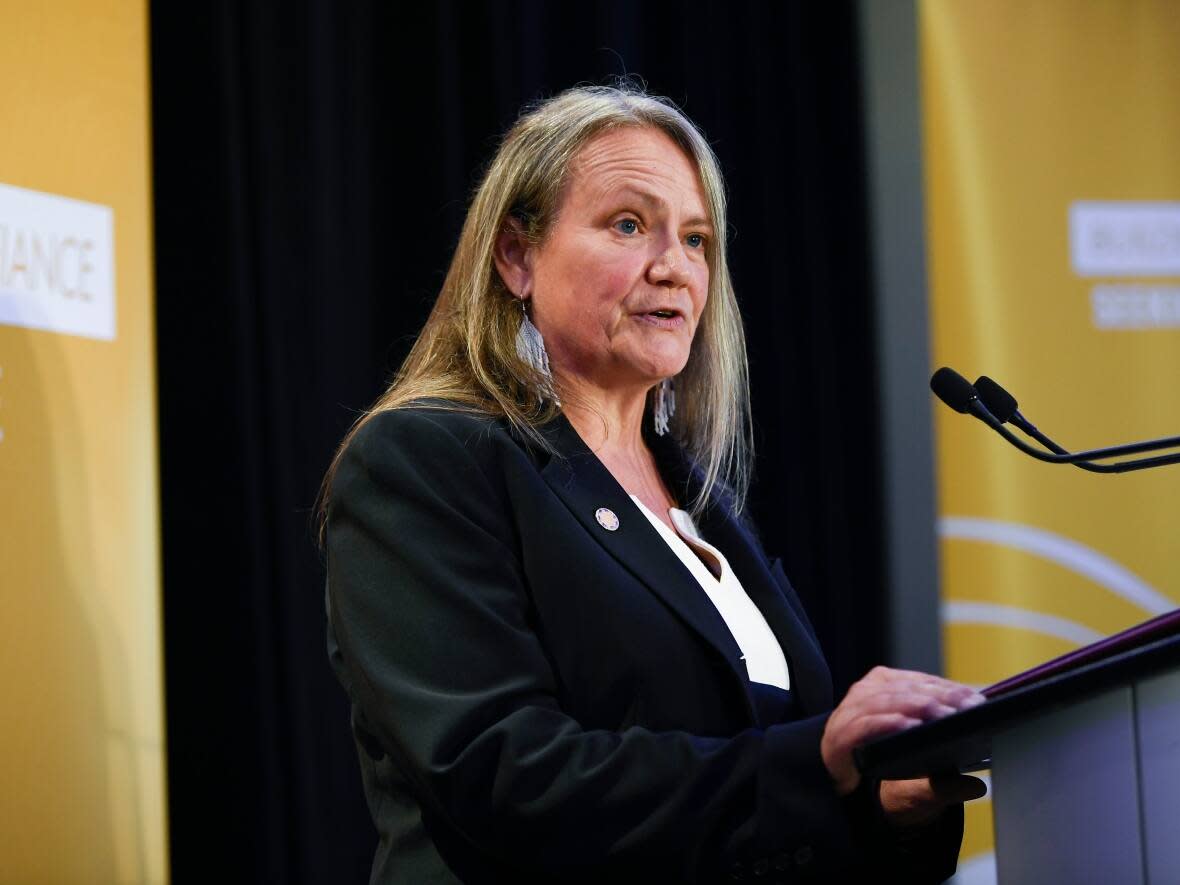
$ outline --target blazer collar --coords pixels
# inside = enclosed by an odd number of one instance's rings
[[[741,651],[721,616],[688,570],[564,416],[560,416],[542,430],[558,455],[542,468],[542,476],[591,536],[665,603],[721,657],[745,697],[752,722],[758,720]],[[703,534],[725,554],[744,588],[762,612],[788,658],[793,692],[803,709],[814,712],[825,708],[815,689],[822,668],[821,685],[827,686],[826,666],[802,623],[790,610],[754,541],[722,506],[713,501],[701,526]],[[667,436],[647,439],[664,477],[681,502],[690,501],[700,486],[699,477],[678,445]],[[604,507],[618,518],[618,528],[610,531],[595,516]]]

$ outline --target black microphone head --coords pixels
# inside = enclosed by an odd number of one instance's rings
[[[974,387],[962,376],[948,367],[942,367],[933,374],[930,383],[931,390],[947,405],[956,411],[962,413],[969,413],[971,401],[976,399],[978,395]]]
[[[1018,403],[1014,397],[995,381],[986,376],[980,376],[975,383],[977,394],[988,410],[1002,423],[1007,423],[1018,413]]]

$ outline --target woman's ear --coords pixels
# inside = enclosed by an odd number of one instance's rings
[[[494,261],[501,279],[515,297],[526,300],[532,292],[532,245],[529,241],[519,219],[509,215],[497,237],[494,249]]]

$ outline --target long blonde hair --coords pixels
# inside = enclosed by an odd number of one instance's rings
[[[724,489],[733,513],[741,512],[751,473],[752,449],[745,337],[726,261],[726,208],[724,186],[717,159],[701,132],[669,101],[624,84],[619,86],[579,86],[527,108],[505,137],[477,189],[439,296],[415,344],[386,390],[356,422],[342,442],[325,477],[320,496],[321,539],[332,480],[345,447],[371,416],[431,398],[482,414],[503,418],[538,445],[549,448],[538,428],[561,412],[553,398],[537,396],[547,390],[547,381],[517,356],[515,341],[521,318],[520,305],[500,279],[492,261],[497,237],[511,216],[521,224],[530,243],[542,243],[555,217],[574,157],[589,140],[610,129],[628,126],[653,127],[668,135],[697,166],[716,236],[709,241],[710,288],[686,366],[675,379],[676,411],[669,429],[703,473],[702,488],[689,507],[698,516],[714,491]]]

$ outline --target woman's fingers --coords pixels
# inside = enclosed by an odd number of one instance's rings
[[[934,776],[930,778],[931,788],[935,797],[944,805],[955,804],[981,798],[987,794],[987,788],[986,783],[978,777],[960,774]]]
[[[857,683],[850,690],[846,701],[855,697],[857,701],[884,694],[902,695],[915,694],[935,699],[954,709],[962,709],[976,705],[986,700],[984,696],[969,686],[939,677],[910,671],[900,671],[887,668],[875,668],[868,676]]]
[[[944,716],[957,711],[956,707],[946,704],[939,695],[909,689],[884,691],[858,698],[846,712],[854,716],[869,715],[885,712],[898,712],[923,721]]]
[[[986,784],[978,778],[959,774],[951,774],[930,778],[884,781],[880,784],[879,798],[881,806],[888,820],[898,826],[909,826],[927,823],[939,815],[947,806],[979,798],[986,794]]]
[[[833,713],[834,725],[839,726],[863,716],[892,712],[900,713],[912,719],[926,721],[943,717],[964,708],[963,702],[947,703],[948,699],[939,693],[931,694],[912,689],[904,690],[886,690],[871,694],[849,695]]]
[[[980,703],[985,699],[981,694],[969,686],[939,677],[914,671],[896,670],[878,666],[850,689],[849,696],[856,694],[874,694],[884,691],[914,690],[942,699],[945,703],[958,709]]]

